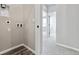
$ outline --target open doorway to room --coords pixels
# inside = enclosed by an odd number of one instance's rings
[[[77,13],[73,11],[78,9],[77,8],[76,6],[78,5],[61,5],[50,4],[46,5],[42,5],[41,4],[42,8],[40,8],[42,15],[42,18],[41,15],[39,16],[43,19],[39,19],[40,21],[41,22],[40,24],[40,28],[41,28],[43,28],[41,29],[43,30],[39,32],[42,32],[42,36],[39,36],[43,38],[39,40],[40,44],[41,48],[42,46],[42,50],[41,54],[44,55],[75,55],[79,54],[79,52],[76,52],[79,50],[72,48],[74,47],[69,46],[72,45],[72,46],[76,43],[71,43],[73,42],[71,39],[70,43],[68,40],[73,37],[73,40],[75,40],[74,37],[76,37],[68,34],[70,34],[74,31],[76,30],[74,29],[72,32],[72,28],[74,28],[72,25],[73,25],[73,21],[76,26],[76,22],[74,22],[74,21],[77,16],[76,17]],[[72,23],[71,24],[71,19],[73,19]],[[42,22],[42,27],[41,26],[41,24]],[[73,14],[71,13],[74,12]],[[69,44],[71,45],[68,45]]]
[[[49,48],[53,48],[53,45],[57,45],[55,44],[56,42],[56,5],[52,4],[50,5],[43,5],[42,8],[42,54],[46,54],[51,53],[52,50]]]

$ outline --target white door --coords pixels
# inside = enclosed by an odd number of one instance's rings
[[[53,16],[49,16],[49,15],[47,15],[47,18],[44,17],[42,17],[44,15],[42,14],[42,10],[44,10],[42,9],[42,5],[37,5],[35,6],[35,38],[36,40],[35,41],[37,42],[35,43],[36,46],[35,46],[36,47],[35,49],[36,49],[36,52],[37,54],[42,54],[42,50],[44,47],[43,47],[43,44],[44,42],[43,42],[43,35],[42,35],[42,31],[43,31],[42,29],[43,29],[44,26],[44,31],[47,32],[47,37],[44,38],[47,38],[47,40],[49,40],[48,37],[50,38],[51,35],[53,36],[56,37],[56,31],[55,30],[56,30],[56,11],[50,14],[53,14]],[[46,20],[45,24],[43,24],[43,21],[42,20]],[[42,25],[45,25],[42,27]],[[54,23],[52,24],[52,23]],[[47,23],[46,23],[47,22]],[[46,25],[45,24],[46,24]],[[53,32],[52,31],[53,31]],[[55,39],[55,38],[54,38]],[[46,43],[46,42],[45,42]],[[48,43],[48,42],[47,43]],[[51,48],[51,47],[50,48]]]
[[[41,33],[42,29],[42,13],[41,9],[42,11],[41,7],[43,7],[39,4],[38,4],[36,5],[35,6],[35,50],[36,54],[41,54],[42,46],[42,31]]]
[[[42,31],[42,23],[43,25],[42,20],[42,5],[38,4],[39,5],[35,5],[35,50],[36,54],[41,54],[42,52],[43,47],[42,49],[43,45],[42,43],[43,43],[42,39],[43,41],[43,37],[41,36],[43,36]],[[47,26],[46,24],[47,28],[46,26],[47,32],[47,37],[50,36],[50,21],[48,15],[47,17]]]

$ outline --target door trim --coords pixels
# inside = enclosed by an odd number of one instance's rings
[[[42,50],[42,8],[41,4],[37,4],[36,6],[35,4],[35,51],[37,55],[40,55]],[[39,28],[37,28],[37,25],[39,25]]]

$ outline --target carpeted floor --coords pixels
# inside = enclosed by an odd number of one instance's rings
[[[20,47],[19,47],[6,53],[2,54],[3,55],[36,55],[29,50],[23,46],[22,46]]]

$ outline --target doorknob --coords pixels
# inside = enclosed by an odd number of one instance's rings
[[[39,28],[39,25],[37,25],[37,28]]]

